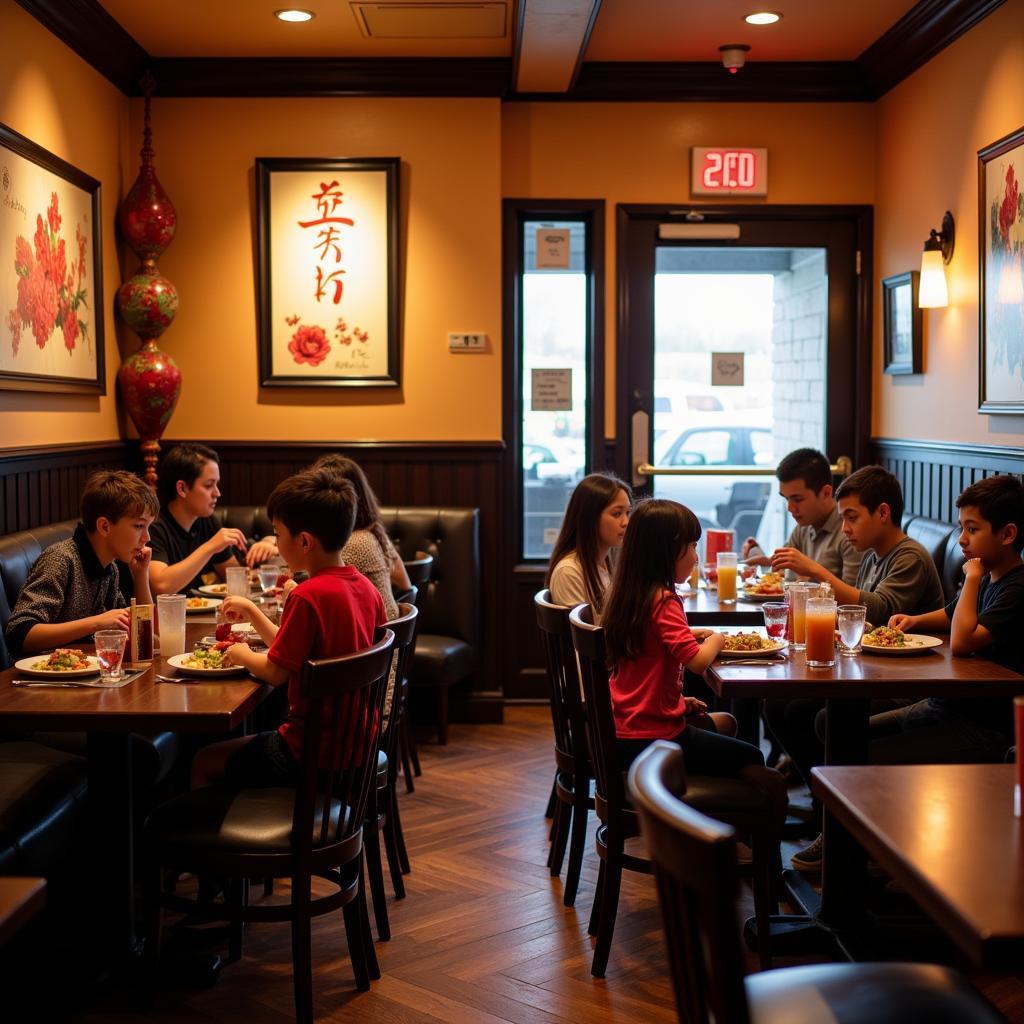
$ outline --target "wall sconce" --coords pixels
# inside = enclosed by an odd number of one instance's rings
[[[955,238],[955,226],[952,214],[947,210],[942,221],[941,232],[931,228],[929,238],[925,241],[922,256],[919,289],[919,300],[918,304],[920,308],[939,308],[948,306],[948,293],[944,265],[950,262],[954,250]]]

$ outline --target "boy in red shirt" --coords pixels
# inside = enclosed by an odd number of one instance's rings
[[[242,665],[257,678],[273,686],[288,685],[288,716],[277,730],[210,745],[197,753],[192,766],[192,789],[213,784],[222,779],[237,787],[284,786],[297,784],[308,701],[300,693],[300,673],[305,661],[345,656],[372,646],[376,627],[385,621],[383,602],[374,585],[356,569],[343,563],[340,552],[352,532],[357,502],[352,485],[320,471],[305,470],[280,483],[266,503],[281,555],[294,571],[307,571],[309,579],[295,587],[285,605],[280,627],[275,626],[251,601],[229,597],[224,606],[229,618],[248,618],[269,648],[266,653],[255,653],[245,644],[234,644],[225,654],[230,663]],[[331,738],[321,737],[321,759],[325,762]]]

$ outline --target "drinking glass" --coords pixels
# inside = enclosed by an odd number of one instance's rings
[[[809,667],[816,668],[833,667],[835,663],[836,603],[832,598],[811,597],[806,600],[806,662]]]
[[[718,599],[719,603],[725,605],[735,605],[737,600],[737,553],[730,551],[721,551],[717,552]]]
[[[266,594],[275,588],[278,579],[281,573],[278,566],[263,564],[258,568],[257,572],[262,592]]]
[[[161,657],[167,658],[184,653],[185,647],[186,596],[182,594],[161,594],[156,597],[159,631]]]
[[[124,630],[101,630],[94,634],[95,651],[99,664],[101,682],[116,682],[122,677],[122,664],[125,648],[128,638],[128,633]]]
[[[242,597],[248,597],[249,593],[248,576],[248,569],[243,566],[233,566],[226,569],[226,580],[227,594]]]
[[[781,640],[785,637],[789,608],[788,604],[783,602],[765,602],[762,606],[767,635],[774,640]]]
[[[857,604],[844,604],[837,607],[837,627],[841,643],[840,653],[845,656],[854,656],[861,651],[861,642],[864,632],[866,616],[866,606]]]
[[[805,642],[805,619],[806,603],[809,597],[817,595],[818,589],[818,584],[809,582],[786,582],[784,587],[789,607],[789,629],[792,648],[796,650],[804,650]]]

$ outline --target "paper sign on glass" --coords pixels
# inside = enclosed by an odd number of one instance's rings
[[[570,265],[571,248],[570,243],[570,231],[566,229],[541,228],[536,231],[536,269],[568,269]]]
[[[712,365],[711,382],[712,386],[744,386],[744,353],[728,352],[730,353],[711,353]]]
[[[532,394],[531,411],[572,411],[572,395],[571,390],[572,372],[571,368],[563,369],[534,368],[531,375]]]

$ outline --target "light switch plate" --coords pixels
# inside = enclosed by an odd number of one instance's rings
[[[487,333],[453,333],[449,332],[448,337],[449,352],[485,352],[487,347]]]

